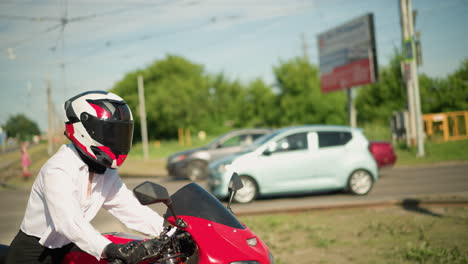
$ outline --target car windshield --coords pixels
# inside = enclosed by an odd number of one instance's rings
[[[241,153],[244,153],[251,152],[255,150],[262,145],[267,142],[272,138],[279,134],[281,131],[279,130],[277,130],[271,133],[267,134],[266,134],[261,137],[260,137],[257,139],[249,146]]]
[[[201,218],[235,228],[240,229],[246,229],[226,207],[221,204],[216,198],[199,185],[195,183],[192,183],[185,186],[172,195],[171,198],[174,210],[178,216],[191,216]],[[168,208],[165,217],[167,218],[173,215]]]
[[[229,134],[229,132],[224,134],[223,134],[219,136],[206,145],[209,149],[210,148],[217,146],[224,137]]]

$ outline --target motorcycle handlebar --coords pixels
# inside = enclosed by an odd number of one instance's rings
[[[168,242],[169,241],[169,237],[165,235],[164,235],[162,239],[160,238],[151,239],[143,241],[142,243],[146,249],[149,255],[150,256],[145,257],[143,260],[154,255],[155,255],[159,254],[160,246]],[[108,264],[125,264],[123,260],[117,259],[111,260],[113,261],[108,262]],[[156,248],[153,247],[157,246],[156,247]],[[166,231],[165,234],[167,233]]]

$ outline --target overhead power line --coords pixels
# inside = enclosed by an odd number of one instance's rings
[[[85,54],[80,56],[75,59],[68,62],[67,64],[74,64],[81,61],[102,51],[111,47],[115,48],[116,47],[122,46],[127,44],[141,41],[145,41],[163,38],[164,37],[168,37],[182,33],[195,31],[203,28],[210,25],[218,22],[224,19],[237,19],[241,17],[237,15],[236,16],[216,17],[212,17],[208,20],[196,25],[185,28],[180,28],[182,29],[172,31],[160,32],[152,34],[144,34],[139,37],[120,41],[117,42],[113,41],[106,41],[104,45]]]
[[[58,25],[54,25],[36,33],[34,33],[30,35],[27,37],[15,40],[10,42],[3,47],[2,48],[2,49],[15,48],[23,44],[24,43],[29,42],[34,39],[40,36],[42,36],[46,33],[48,33],[57,29],[61,27],[61,24],[56,24]]]
[[[4,15],[0,14],[0,19],[18,20],[29,21],[37,22],[50,21],[60,21],[60,19],[56,17],[34,17],[15,15]]]

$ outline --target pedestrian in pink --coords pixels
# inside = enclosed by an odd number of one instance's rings
[[[27,145],[26,143],[22,143],[21,150],[21,156],[22,174],[23,180],[27,180],[31,176],[31,172],[29,170],[29,166],[31,165],[31,161],[28,154],[27,149]]]

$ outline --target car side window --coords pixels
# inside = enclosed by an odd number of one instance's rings
[[[240,137],[245,137],[245,135],[239,135],[232,137],[223,142],[219,147],[222,148],[238,146],[240,146],[242,142],[242,138]]]
[[[298,134],[293,134],[281,139],[277,141],[276,140],[275,148],[274,152],[283,152],[288,151],[303,150],[308,148],[307,135],[307,133],[296,133]]]
[[[327,131],[320,131],[319,133],[318,131],[319,148],[321,148],[337,146],[345,145],[347,143],[351,140],[352,136],[350,132]]]
[[[254,141],[259,138],[263,136],[264,135],[266,134],[263,133],[260,133],[256,134],[252,134],[252,137],[253,141]]]
[[[219,147],[221,148],[232,147],[241,146],[245,146],[250,145],[253,141],[252,136],[248,134],[244,134],[246,135],[238,135],[230,138],[223,142]]]

